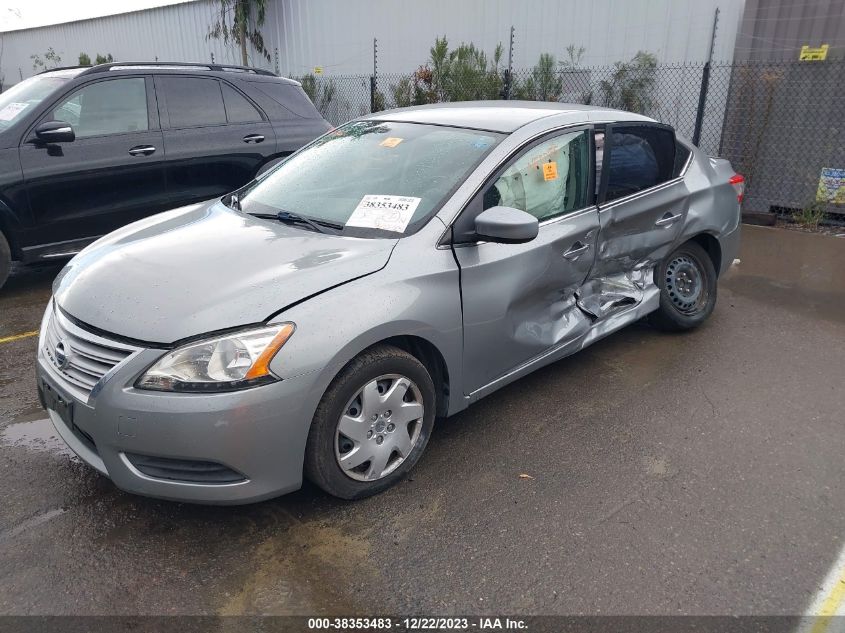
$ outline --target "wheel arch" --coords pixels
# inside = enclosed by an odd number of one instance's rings
[[[385,344],[394,346],[412,355],[424,365],[431,376],[435,387],[437,396],[436,413],[438,417],[444,417],[448,414],[450,389],[449,374],[447,363],[437,346],[426,339],[415,335],[399,335],[387,338],[375,344]]]
[[[712,233],[702,232],[691,237],[685,241],[695,243],[703,248],[710,258],[718,277],[721,270],[722,262],[722,249],[718,239]]]

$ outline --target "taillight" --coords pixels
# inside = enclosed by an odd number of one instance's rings
[[[745,180],[743,175],[736,174],[730,178],[728,182],[732,185],[736,191],[737,195],[737,199],[740,204],[743,200],[744,190],[744,184]]]

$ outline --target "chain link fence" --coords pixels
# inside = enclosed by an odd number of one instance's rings
[[[429,103],[483,99],[518,99],[589,104],[638,112],[673,126],[681,136],[693,141],[709,155],[725,157],[746,177],[745,210],[791,215],[807,209],[845,215],[845,100],[841,97],[845,65],[843,61],[817,62],[729,63],[670,65],[642,67],[627,64],[590,68],[544,68],[538,65],[532,69],[479,71],[440,79],[425,66],[413,73],[370,76],[307,76],[298,78],[324,117],[335,126],[359,116],[391,108]]]

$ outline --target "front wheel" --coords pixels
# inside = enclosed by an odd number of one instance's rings
[[[364,352],[349,363],[331,383],[316,411],[308,437],[305,459],[305,475],[329,494],[346,499],[356,499],[376,494],[396,484],[418,460],[424,450],[433,427],[436,408],[435,390],[430,374],[417,358],[393,346],[379,345]]]
[[[655,270],[655,280],[660,289],[660,305],[658,310],[649,316],[649,321],[658,328],[669,331],[682,331],[697,327],[707,319],[714,309],[717,297],[717,276],[712,260],[701,246],[693,242],[687,242],[679,247],[662,262]]]

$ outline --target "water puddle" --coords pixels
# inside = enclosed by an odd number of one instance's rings
[[[59,436],[49,418],[31,420],[21,421],[10,424],[0,432],[0,446],[19,447],[38,452],[46,452],[78,459]]]

